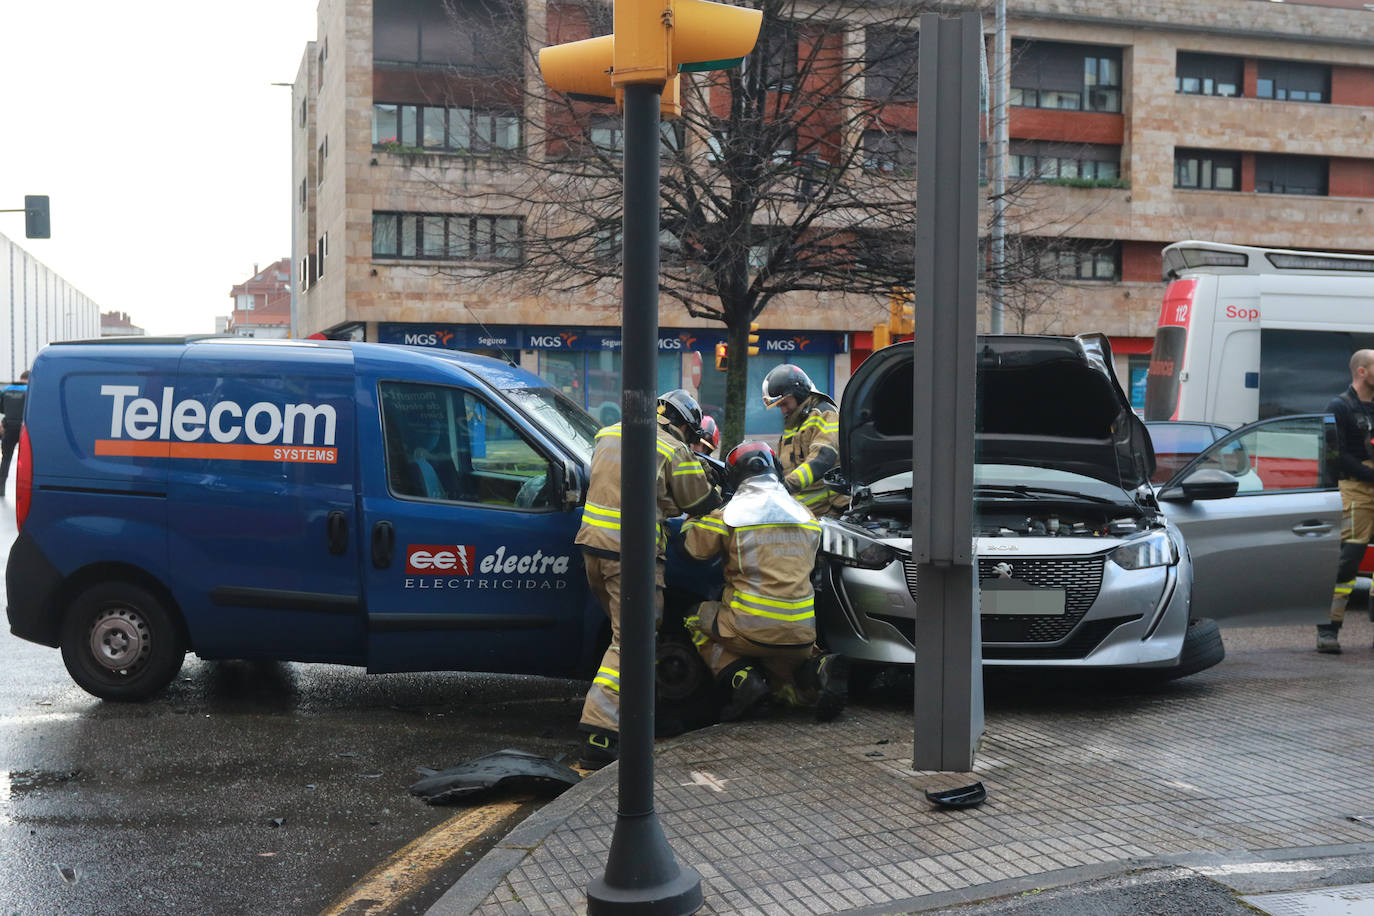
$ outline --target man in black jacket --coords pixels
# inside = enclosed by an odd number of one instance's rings
[[[1339,443],[1339,485],[1343,508],[1342,546],[1330,614],[1330,622],[1317,626],[1317,652],[1339,653],[1341,649],[1338,637],[1347,604],[1366,548],[1374,533],[1374,350],[1363,349],[1354,353],[1349,363],[1352,379],[1351,386],[1328,404],[1327,411],[1334,415]]]
[[[24,404],[27,391],[28,371],[23,371],[18,381],[0,389],[0,413],[3,413],[3,435],[0,439],[0,498],[3,495],[14,451],[20,438]]]

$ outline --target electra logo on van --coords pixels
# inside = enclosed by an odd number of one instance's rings
[[[532,554],[508,553],[504,544],[476,562],[474,545],[432,545],[407,545],[405,589],[450,588],[514,590],[539,589],[564,589],[567,585],[566,578],[552,579],[546,577],[555,576],[564,577],[569,571],[570,555],[546,555],[537,549]]]
[[[109,439],[95,439],[94,454],[101,456],[126,456],[299,462],[304,463],[337,463],[338,450],[335,446],[337,419],[335,409],[330,405],[293,404],[280,405],[260,400],[246,407],[234,401],[222,400],[209,405],[197,399],[176,399],[174,387],[162,387],[159,401],[143,395],[139,387],[130,385],[101,385],[100,395],[111,399],[111,422]]]

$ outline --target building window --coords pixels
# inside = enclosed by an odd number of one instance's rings
[[[322,185],[324,176],[325,163],[327,156],[327,135],[318,147],[317,152],[317,186]]]
[[[866,170],[887,174],[909,177],[915,175],[917,160],[917,133],[913,131],[897,131],[869,130],[863,134],[863,162]]]
[[[322,43],[317,56],[317,92],[322,92],[324,84],[324,64],[326,59],[327,45],[327,37]]]
[[[590,121],[587,135],[591,145],[605,155],[614,158],[622,157],[624,150],[624,139],[623,120],[620,116],[602,115],[593,115]],[[660,125],[660,157],[667,157],[681,149],[683,141],[683,126],[677,122],[662,121]]]
[[[374,212],[372,253],[374,258],[394,258],[424,260],[470,261],[519,261],[522,255],[523,218],[486,215]]]
[[[1325,196],[1328,192],[1328,160],[1322,157],[1260,154],[1255,157],[1255,190],[1260,193],[1291,194]]]
[[[304,211],[307,204],[307,181],[304,177],[301,182],[299,191],[300,205],[300,209]]]
[[[1121,51],[1114,48],[1049,42],[1013,41],[1010,105],[1026,107],[1107,112],[1121,112]]]
[[[1210,190],[1235,191],[1240,190],[1240,154],[1214,151],[1178,149],[1175,153],[1175,170],[1174,184],[1175,188]]]
[[[1184,94],[1196,94],[1229,97],[1242,96],[1244,62],[1242,58],[1180,51],[1177,56],[1176,73],[1176,92]]]
[[[1330,101],[1331,68],[1325,65],[1287,61],[1260,60],[1258,66],[1257,97],[1265,99],[1316,102],[1321,103]]]
[[[299,113],[299,125],[301,128],[305,128],[307,124],[308,99],[302,97]]]
[[[1120,279],[1120,243],[1084,241],[1076,243],[1064,241],[1045,248],[1039,255],[1039,274],[1045,278],[1075,281],[1116,281]]]
[[[882,27],[870,27],[865,30],[865,94],[868,99],[889,100],[916,100],[918,87],[918,56],[919,36],[916,31]]]
[[[412,148],[480,155],[520,150],[520,119],[516,114],[478,109],[392,103],[376,103],[374,107],[372,142],[374,146]]]
[[[1117,180],[1120,176],[1120,147],[1096,144],[1066,144],[1043,141],[1013,140],[1009,146],[1008,175],[1015,178],[1049,181],[1061,179]]]
[[[311,282],[310,271],[310,265],[311,257],[308,254],[300,259],[299,270],[299,284],[301,289],[305,290],[309,288]]]
[[[327,254],[327,233],[323,233],[317,240],[316,257],[316,279],[322,279],[325,275],[325,262]]]
[[[519,42],[523,37],[523,8],[511,4],[481,0],[455,0],[441,3],[422,0],[377,0],[373,7],[373,61],[427,67],[448,67],[489,72],[509,68],[512,62],[522,61]]]
[[[746,76],[751,62],[759,58],[763,64],[763,88],[770,91],[788,92],[792,90],[798,74],[798,35],[795,23],[777,20],[772,20],[765,23],[758,42],[760,56],[756,58],[752,53],[743,63]]]

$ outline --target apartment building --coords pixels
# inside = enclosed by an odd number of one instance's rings
[[[1008,169],[1014,192],[1008,218],[1009,249],[1034,279],[1008,297],[1005,330],[1059,333],[1103,330],[1113,339],[1122,376],[1141,381],[1162,294],[1160,250],[1182,238],[1353,251],[1373,251],[1366,208],[1374,204],[1374,11],[1340,0],[1317,5],[1246,0],[1007,0],[1011,48]],[[300,333],[487,351],[529,366],[606,420],[615,415],[619,386],[619,303],[614,284],[597,284],[576,295],[502,289],[463,275],[463,264],[521,258],[525,216],[506,205],[480,206],[484,188],[495,202],[542,150],[525,135],[545,114],[535,99],[538,75],[508,31],[492,28],[478,0],[321,0],[317,40],[307,43],[294,88],[293,178],[297,188],[293,267]],[[751,380],[780,360],[793,361],[835,392],[872,347],[872,327],[887,315],[887,299],[837,290],[784,295],[763,316],[764,357],[751,360]],[[723,378],[710,363],[723,329],[666,300],[661,311],[659,385],[695,387],[707,404],[722,401]],[[913,169],[917,114],[912,103],[906,115],[865,136],[865,168],[900,176]],[[568,40],[565,6],[525,0],[525,29],[536,42]],[[857,22],[842,37],[847,48],[873,40]],[[615,143],[616,118],[600,115],[594,129]],[[461,210],[444,188],[465,188]],[[510,63],[523,60],[523,71],[512,80]]]
[[[254,264],[252,276],[231,288],[230,297],[233,303],[233,308],[225,323],[223,332],[236,336],[262,338],[285,338],[291,335],[291,258],[279,259],[260,271]]]

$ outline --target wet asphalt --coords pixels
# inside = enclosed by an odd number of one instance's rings
[[[207,662],[190,655],[173,685],[157,699],[137,704],[104,703],[74,686],[57,651],[10,636],[7,623],[0,630],[0,914],[318,914],[387,857],[464,809],[429,806],[405,792],[420,765],[440,769],[500,748],[515,747],[550,757],[573,754],[584,683],[536,678],[462,674],[372,675],[348,667],[239,661]],[[387,913],[422,913],[503,831],[497,828],[438,870],[423,891],[385,904]],[[0,556],[5,556],[16,532],[11,498],[0,504]],[[510,818],[524,817],[537,801]]]

